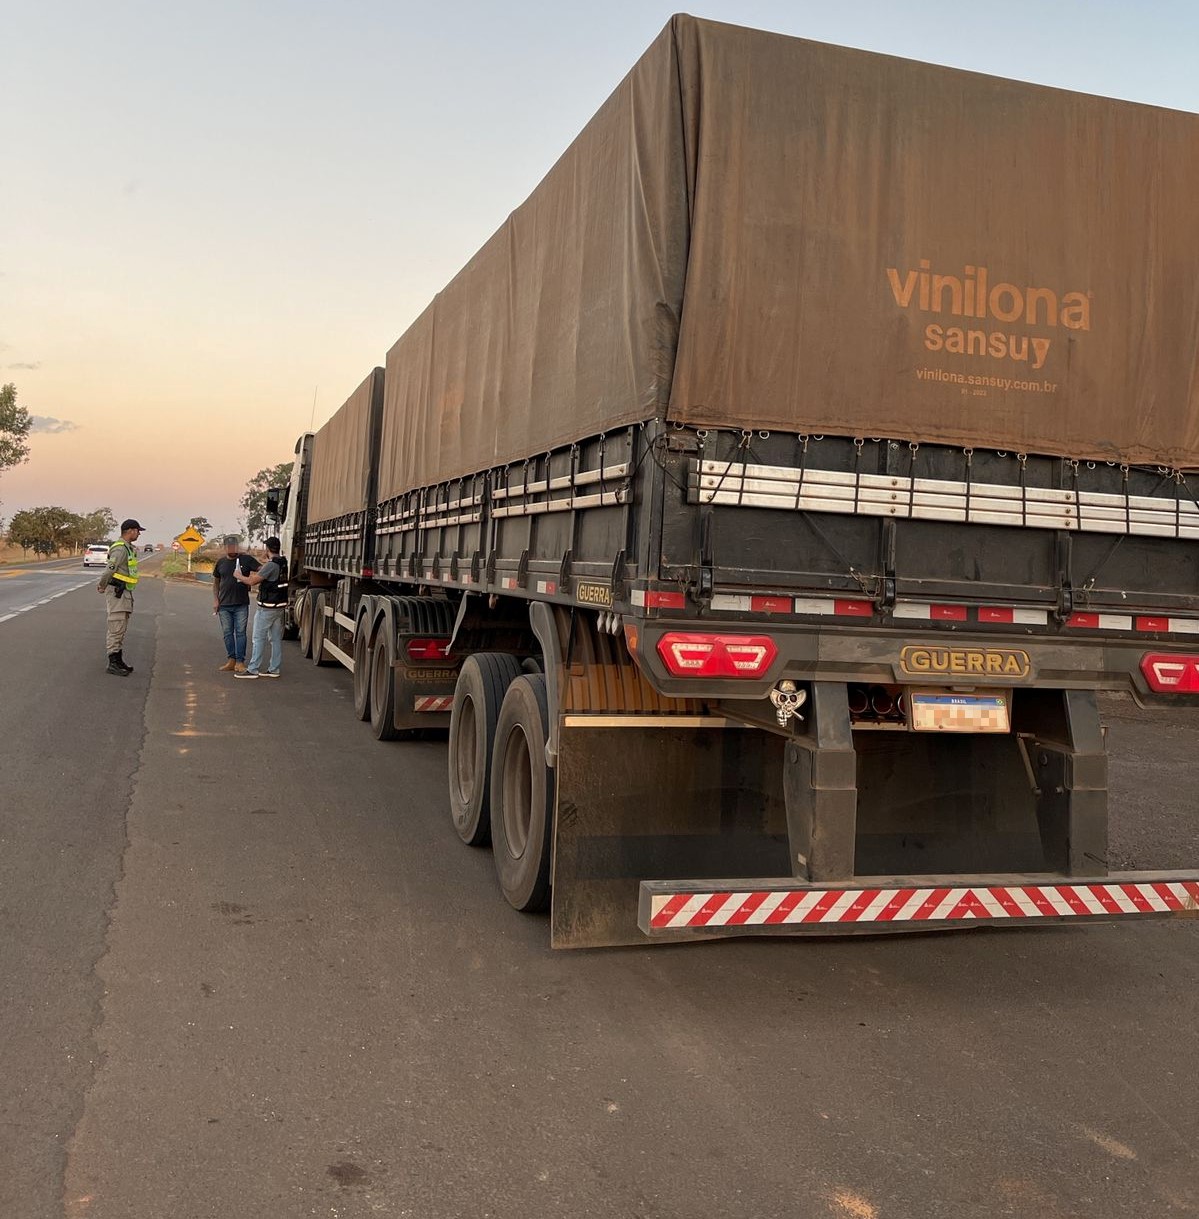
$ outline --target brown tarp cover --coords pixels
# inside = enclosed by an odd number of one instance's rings
[[[337,411],[317,432],[313,441],[307,519],[313,523],[332,519],[366,509],[370,494],[370,473],[372,432],[378,425],[377,416],[372,426],[372,406],[381,401],[382,369],[376,368]]]
[[[887,437],[1104,460],[1199,467],[1199,116],[1077,94],[677,16],[528,199],[389,351],[380,497],[514,460],[630,422],[658,417],[696,425]]]

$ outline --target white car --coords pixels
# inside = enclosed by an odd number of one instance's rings
[[[86,568],[95,566],[100,568],[107,565],[109,546],[98,544],[87,545],[83,558],[83,566]]]

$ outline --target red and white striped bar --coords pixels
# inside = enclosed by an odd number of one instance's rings
[[[453,702],[453,694],[444,696],[419,696],[414,699],[414,711],[428,713],[448,712],[452,710]]]
[[[801,882],[728,882],[646,881],[641,884],[639,924],[645,935],[656,936],[683,933],[689,935],[834,934],[873,927],[877,930],[933,928],[978,923],[1010,925],[1066,921],[1105,921],[1129,917],[1199,917],[1199,873],[1135,872],[1099,878],[1067,880],[1060,877],[922,877],[820,885]]]

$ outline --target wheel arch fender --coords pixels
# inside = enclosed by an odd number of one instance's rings
[[[394,598],[387,596],[379,596],[373,598],[374,605],[370,620],[368,644],[373,649],[376,645],[382,633],[389,632],[394,644],[397,634],[397,619]]]
[[[561,683],[565,665],[565,640],[569,637],[570,609],[539,601],[531,601],[529,611],[530,625],[543,653],[548,718],[545,762],[551,768],[556,768],[558,753],[559,711],[561,703]]]
[[[373,636],[373,626],[377,613],[377,604],[378,598],[371,593],[361,598],[355,614],[355,631],[356,635],[364,630]],[[368,644],[374,641],[368,638]]]

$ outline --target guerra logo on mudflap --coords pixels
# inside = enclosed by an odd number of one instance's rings
[[[1027,652],[1018,649],[953,647],[922,645],[908,645],[901,650],[898,668],[903,675],[923,677],[934,676],[968,676],[1022,678],[1030,676],[1032,663]]]
[[[576,585],[575,594],[576,600],[585,604],[610,608],[613,604],[613,596],[611,586],[603,584],[586,582],[581,582]]]

